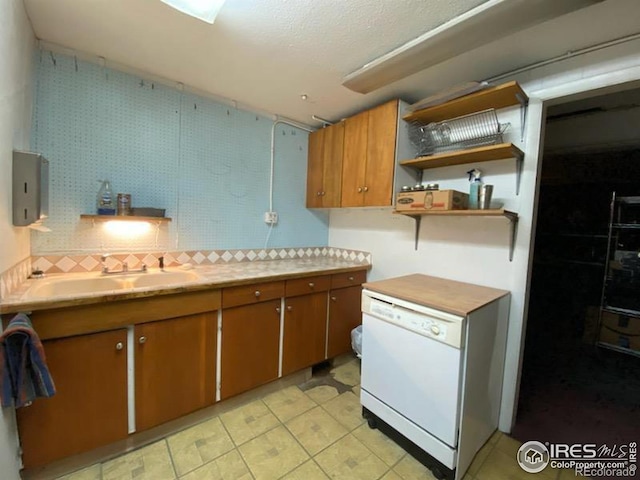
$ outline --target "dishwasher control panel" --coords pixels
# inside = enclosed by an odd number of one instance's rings
[[[462,328],[464,324],[464,318],[406,302],[381,295],[377,298],[363,291],[362,311],[398,326],[457,348],[462,348]]]

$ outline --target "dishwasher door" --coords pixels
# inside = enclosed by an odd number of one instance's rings
[[[394,307],[394,322],[363,311],[362,369],[362,389],[431,435],[453,448],[457,447],[457,432],[459,421],[460,390],[462,361],[462,350],[402,326],[402,308]],[[424,316],[425,322],[429,324],[435,319]],[[415,312],[409,313],[415,320]]]

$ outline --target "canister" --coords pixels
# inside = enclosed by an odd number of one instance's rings
[[[121,193],[117,193],[117,215],[126,216],[132,215],[131,204],[131,194]]]
[[[488,185],[486,184],[481,187],[479,194],[479,209],[490,209],[492,194],[493,189],[493,185]]]

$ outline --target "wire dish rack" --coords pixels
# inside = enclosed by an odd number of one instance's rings
[[[409,128],[410,138],[417,150],[417,156],[427,156],[439,153],[502,143],[502,134],[510,127],[509,123],[499,124],[495,108],[482,111],[427,125],[416,123],[411,124]]]

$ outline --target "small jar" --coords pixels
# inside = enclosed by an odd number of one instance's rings
[[[131,194],[117,193],[117,210],[116,214],[122,216],[128,216],[132,215],[131,202]]]

